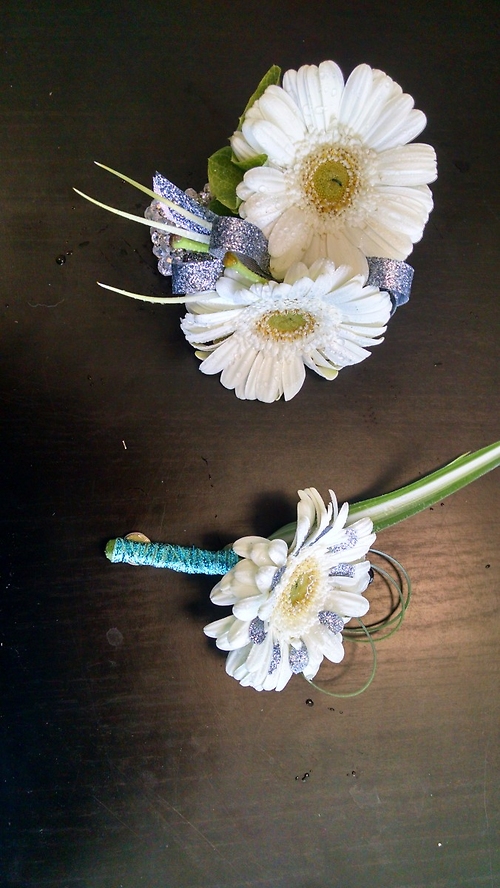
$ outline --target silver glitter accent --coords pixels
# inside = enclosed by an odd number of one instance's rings
[[[329,576],[336,577],[334,576],[342,577],[346,577],[353,578],[355,574],[355,569],[353,565],[346,563],[340,562],[329,571]]]
[[[335,554],[349,549],[354,547],[357,542],[358,538],[356,532],[348,527],[346,530],[346,539],[339,543],[327,549],[327,553]]]
[[[258,645],[263,643],[265,639],[267,634],[264,629],[264,623],[257,615],[251,622],[249,628],[249,638],[251,642]]]
[[[279,643],[275,643],[273,646],[272,654],[268,672],[269,676],[277,669],[281,661],[281,649]]]
[[[298,650],[291,645],[289,649],[289,662],[291,670],[295,674],[301,673],[308,663],[309,659],[307,648],[303,643],[301,647]]]
[[[276,587],[286,569],[286,564],[276,570],[270,585],[270,591],[273,591]]]
[[[267,247],[268,243],[262,232],[257,226],[236,217],[221,216],[214,218],[210,239],[209,252],[213,255],[222,259],[227,251],[231,250],[239,254],[243,257],[248,257],[256,262],[259,268],[266,273],[268,272],[270,259]]]
[[[392,314],[402,305],[409,301],[414,270],[410,265],[403,261],[378,257],[368,257],[369,274],[367,284],[374,286],[389,293],[392,303]]]
[[[223,265],[222,260],[213,258],[184,262],[173,261],[172,265],[172,294],[178,294],[193,293],[208,290],[213,290],[217,281],[223,272]]]
[[[215,218],[215,214],[203,207],[195,200],[188,195],[160,173],[156,172],[153,178],[153,190],[159,195],[164,197],[203,219],[210,221]],[[174,225],[187,231],[194,231],[203,234],[207,234],[207,227],[187,219],[182,215],[171,208],[163,205],[162,209],[166,216]]]
[[[345,623],[341,617],[332,611],[320,611],[318,614],[318,619],[321,624],[327,626],[332,633],[339,633],[343,630]]]

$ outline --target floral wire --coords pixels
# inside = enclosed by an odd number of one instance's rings
[[[371,684],[375,677],[377,665],[377,657],[375,645],[375,641],[372,637],[369,631],[360,618],[357,618],[362,630],[367,636],[366,640],[370,643],[372,650],[372,667],[370,675],[368,679],[362,687],[353,692],[339,693],[332,692],[321,687],[311,680],[307,679],[306,680],[309,684],[317,690],[329,696],[344,699],[356,697],[365,691]]]
[[[367,627],[368,632],[372,637],[392,626],[384,635],[377,637],[374,641],[381,641],[391,636],[400,627],[411,600],[412,585],[409,575],[403,566],[395,559],[382,551],[371,549],[370,552],[379,556],[389,562],[403,579],[398,582],[382,568],[372,564],[373,570],[385,579],[387,583],[391,585],[396,589],[399,599],[399,605],[386,617]],[[358,628],[344,630],[344,639],[361,643],[366,643],[367,639],[362,636]],[[406,585],[406,597],[404,593],[403,580]],[[400,607],[399,613],[394,612]]]
[[[376,674],[377,662],[375,643],[383,640],[395,633],[400,626],[410,603],[412,588],[410,577],[405,568],[395,559],[382,551],[370,549],[370,553],[377,555],[390,563],[399,575],[399,583],[384,569],[372,564],[373,570],[385,579],[387,583],[393,586],[398,591],[399,603],[387,617],[380,620],[376,623],[366,626],[360,618],[358,618],[359,627],[345,630],[343,634],[346,640],[359,643],[370,643],[372,652],[372,669],[369,677],[362,687],[353,692],[337,693],[326,690],[311,680],[307,679],[308,683],[317,690],[329,696],[344,699],[356,697],[365,691],[371,684]],[[375,638],[376,634],[389,627],[393,627],[383,635]],[[406,585],[406,597],[404,593],[403,580]],[[399,613],[395,613],[399,606],[401,608]],[[367,637],[359,637],[363,635]]]

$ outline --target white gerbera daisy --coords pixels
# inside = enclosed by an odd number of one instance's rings
[[[221,374],[221,382],[227,389],[234,389],[238,398],[273,402],[283,396],[288,400],[295,396],[303,385],[306,365],[327,380],[335,378],[341,368],[364,360],[370,353],[366,347],[380,344],[391,310],[390,296],[372,286],[366,286],[363,276],[352,276],[351,270],[345,266],[337,268],[329,260],[319,260],[309,269],[299,263],[289,270],[283,282],[252,283],[237,272],[226,269],[214,292],[200,294],[200,303],[191,303],[181,326],[188,341],[197,349],[197,356],[203,359],[200,368],[206,374]]]
[[[306,66],[285,73],[282,87],[271,85],[246,113],[240,130],[230,138],[234,155],[243,161],[264,153],[268,158],[264,166],[249,169],[237,189],[240,216],[258,226],[269,240],[272,273],[281,279],[292,262],[301,261],[310,264],[322,256],[351,265],[355,272],[366,273],[366,255],[404,260],[419,240],[433,204],[428,184],[436,179],[436,157],[433,148],[424,144],[406,144],[420,133],[427,122],[424,113],[413,108],[414,102],[389,76],[364,64],[355,68],[346,83],[336,63],[327,60],[318,66]]]
[[[346,502],[338,512],[335,496],[330,490],[331,502],[327,507],[315,488],[299,491],[296,535],[289,549],[284,540],[246,537],[235,542],[233,549],[243,559],[212,589],[211,600],[220,605],[232,605],[232,615],[208,624],[203,631],[215,639],[218,648],[229,651],[225,670],[243,685],[260,690],[281,690],[293,674],[302,672],[307,679],[313,679],[324,657],[335,663],[340,662],[344,655],[342,630],[351,617],[362,617],[369,610],[369,602],[362,594],[369,584],[370,563],[364,558],[375,539],[372,520],[363,518],[346,527],[349,507]]]

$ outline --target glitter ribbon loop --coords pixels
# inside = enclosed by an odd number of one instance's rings
[[[164,176],[157,172],[153,178],[153,189],[159,196],[175,203],[181,208],[199,217],[201,222],[197,223],[193,220],[187,219],[183,214],[175,212],[175,209],[163,205],[165,215],[176,225],[186,230],[186,232],[193,231],[203,234],[207,234],[207,222],[211,222],[216,218],[215,214],[192,198]]]
[[[209,253],[212,258],[194,259],[191,252],[188,259],[183,257],[181,249],[177,256],[168,248],[169,239],[159,232],[155,233],[156,245],[161,264],[160,273],[172,275],[172,293],[177,294],[199,292],[212,289],[223,272],[222,260],[228,251],[235,252],[250,268],[258,273],[268,274],[270,260],[267,240],[258,227],[237,217],[218,216],[175,185],[158,171],[153,178],[153,188],[159,199],[159,203],[148,209],[154,232],[154,221],[165,218],[185,231],[188,239],[190,231],[200,234],[210,234]],[[175,204],[182,210],[200,219],[199,223],[170,206],[160,203],[162,197]],[[162,262],[163,254],[171,254],[170,260]]]
[[[215,552],[199,549],[195,547],[185,547],[167,544],[147,543],[138,542],[127,539],[118,538],[109,541],[105,549],[106,557],[113,563],[126,563],[138,566],[148,566],[171,569],[175,571],[190,574],[225,575],[240,559],[232,549],[226,549]]]
[[[368,257],[369,275],[367,283],[387,292],[391,296],[392,308],[391,316],[397,308],[409,301],[414,270],[410,265],[403,261],[379,257]]]
[[[214,257],[208,259],[188,261],[173,261],[171,266],[172,280],[172,293],[176,295],[178,294],[193,293],[214,289],[218,279],[223,273],[224,268],[222,260]]]
[[[252,259],[261,270],[267,274],[269,270],[270,257],[268,251],[268,242],[261,230],[251,223],[236,217],[222,216],[217,216],[213,221],[209,247],[209,251],[212,255],[222,259],[229,250],[238,254],[244,259]]]

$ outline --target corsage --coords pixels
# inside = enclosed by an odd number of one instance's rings
[[[180,325],[188,342],[194,347],[203,373],[220,375],[220,382],[242,399],[256,399],[266,402],[294,397],[303,385],[307,367],[326,379],[335,379],[340,369],[364,361],[373,346],[381,343],[391,314],[408,300],[414,271],[405,261],[422,234],[433,203],[428,184],[436,178],[436,157],[432,146],[411,142],[425,128],[426,116],[389,76],[364,64],[357,67],[345,82],[339,67],[331,60],[284,73],[275,65],[269,70],[250,99],[228,144],[208,159],[208,183],[200,194],[191,189],[184,192],[157,172],[151,190],[108,167],[103,167],[153,198],[143,218],[109,207],[78,191],[80,195],[121,216],[149,225],[160,273],[171,277],[173,298],[139,295],[103,283],[104,288],[156,303],[183,302],[188,310]]]

